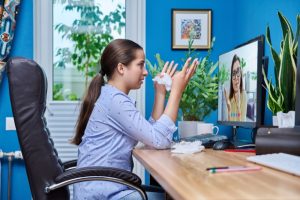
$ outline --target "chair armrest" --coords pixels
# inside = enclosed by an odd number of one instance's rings
[[[165,191],[162,187],[153,185],[142,185],[142,188],[147,192],[152,192],[165,193]]]
[[[113,168],[109,167],[86,167],[82,168],[77,168],[66,171],[58,176],[55,180],[56,184],[50,185],[45,188],[45,192],[48,193],[59,188],[70,185],[75,183],[87,181],[109,181],[123,184],[129,187],[138,191],[143,199],[148,199],[144,190],[141,186],[141,179],[136,175],[132,173],[122,169]]]
[[[86,177],[95,176],[99,176],[115,178],[121,179],[123,180],[139,186],[141,185],[141,179],[135,174],[122,169],[107,167],[99,167],[93,166],[95,167],[86,167],[74,169],[65,172],[56,177],[55,181],[57,182],[61,182],[66,181],[72,179]]]
[[[71,160],[63,163],[63,168],[66,170],[68,170],[76,168],[77,164],[77,160]]]

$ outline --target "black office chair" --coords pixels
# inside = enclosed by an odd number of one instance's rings
[[[33,61],[23,58],[13,58],[8,61],[6,65],[9,83],[9,89],[11,102],[16,128],[21,149],[25,163],[28,178],[33,199],[42,200],[61,200],[70,199],[69,190],[67,186],[78,182],[87,181],[110,181],[123,184],[139,192],[143,199],[147,199],[147,195],[142,187],[140,178],[136,175],[125,170],[107,167],[90,167],[75,169],[76,161],[62,163],[58,156],[49,132],[44,115],[46,105],[47,83],[46,77],[43,71],[39,65]]]

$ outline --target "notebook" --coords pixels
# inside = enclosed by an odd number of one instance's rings
[[[269,154],[259,155],[247,157],[247,160],[252,162],[279,170],[289,173],[299,176],[300,176],[300,156],[297,156],[284,153],[271,153],[273,154]]]

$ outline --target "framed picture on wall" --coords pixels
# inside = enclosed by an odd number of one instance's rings
[[[209,49],[211,46],[211,13],[212,13],[211,9],[199,10],[190,10],[173,9],[172,12],[172,49],[188,49],[189,43],[189,38],[193,39],[192,49]]]

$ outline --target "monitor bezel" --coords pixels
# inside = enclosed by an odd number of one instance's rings
[[[234,126],[238,127],[253,128],[259,127],[262,123],[262,117],[264,112],[263,107],[264,109],[264,99],[262,95],[262,89],[263,91],[262,84],[262,79],[263,81],[262,74],[263,65],[264,51],[264,35],[260,35],[260,36],[254,38],[248,41],[237,46],[229,51],[225,52],[219,56],[219,61],[221,55],[228,53],[234,50],[247,45],[254,42],[258,42],[258,46],[257,51],[258,49],[257,58],[257,92],[256,96],[257,100],[256,107],[256,122],[251,122],[231,121],[223,121],[218,119],[217,123],[221,125]],[[218,114],[219,116],[219,111]]]

